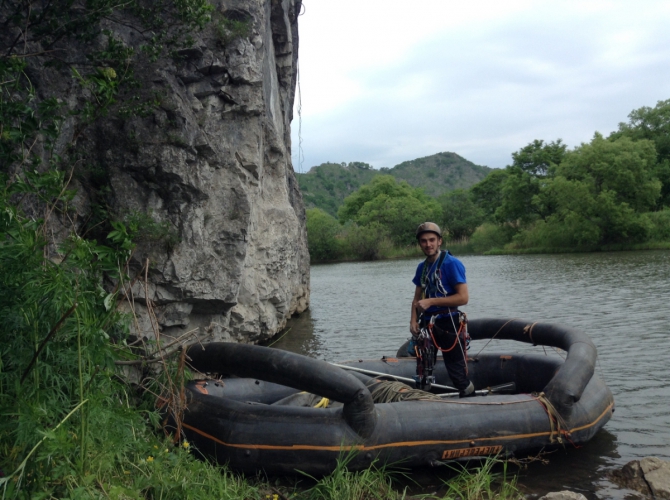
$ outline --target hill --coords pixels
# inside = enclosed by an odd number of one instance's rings
[[[361,162],[341,163],[326,163],[313,167],[306,174],[296,174],[306,208],[318,207],[335,216],[345,197],[371,181],[374,176],[381,174],[392,175],[398,179],[407,181],[411,186],[423,188],[427,194],[437,197],[445,192],[460,188],[467,188],[482,180],[492,170],[488,167],[476,165],[454,153],[444,152],[401,163],[391,168],[374,169],[369,164]]]
[[[429,156],[401,163],[387,172],[398,179],[407,181],[411,186],[423,188],[427,194],[436,197],[446,192],[456,189],[466,189],[484,179],[492,168],[477,165],[454,153],[448,152],[443,152]]]
[[[348,164],[342,163],[326,163],[313,167],[305,174],[296,173],[296,175],[306,208],[318,207],[336,217],[338,209],[345,197],[371,181],[374,176],[381,172],[372,168],[369,164],[360,162],[352,162]]]

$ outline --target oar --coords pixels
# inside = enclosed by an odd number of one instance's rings
[[[484,389],[475,391],[475,394],[481,395],[485,395],[494,393],[498,393],[507,392],[512,393],[516,390],[516,386],[515,382],[511,382],[502,384]],[[442,398],[459,396],[459,392],[448,393],[441,394],[438,396]]]
[[[343,369],[357,372],[362,373],[368,375],[384,377],[389,377],[399,381],[405,382],[409,383],[413,385],[416,383],[414,379],[394,375],[390,374],[363,369],[334,363],[329,363],[332,365]],[[435,388],[452,391],[456,391],[457,389],[453,387],[444,385],[436,384],[432,383],[430,386]]]

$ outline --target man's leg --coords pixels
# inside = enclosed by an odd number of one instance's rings
[[[457,335],[452,329],[443,329],[435,325],[434,332],[436,332],[435,339],[439,344],[440,348],[448,351],[442,353],[446,369],[453,384],[459,391],[461,397],[474,395],[474,386],[468,378],[466,370],[466,354],[465,347],[462,342],[457,341]]]

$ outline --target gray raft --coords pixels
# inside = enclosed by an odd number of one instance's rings
[[[191,365],[201,372],[221,374],[220,380],[194,381],[187,386],[187,403],[182,428],[188,438],[204,456],[243,471],[265,471],[271,473],[292,473],[297,470],[316,475],[333,471],[338,456],[352,448],[358,450],[348,467],[353,470],[367,467],[375,460],[385,463],[401,462],[406,467],[433,465],[443,461],[475,456],[523,454],[542,449],[578,445],[590,440],[610,418],[615,408],[612,394],[600,377],[595,374],[596,348],[587,335],[567,327],[505,319],[470,320],[469,331],[473,340],[498,338],[560,348],[567,352],[566,360],[534,354],[482,354],[468,361],[469,377],[478,389],[514,382],[518,390],[516,394],[479,396],[474,398],[415,401],[374,404],[363,376],[305,356],[266,347],[224,343],[191,346],[187,352]],[[356,368],[410,378],[415,374],[414,358],[383,358],[375,361],[357,361],[346,363]],[[274,404],[301,391],[318,395],[343,404],[327,408],[298,407]],[[438,384],[452,385],[443,364],[438,360],[434,373]]]

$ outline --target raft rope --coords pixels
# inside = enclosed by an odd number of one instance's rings
[[[499,329],[489,340],[475,356],[476,357],[478,357],[485,348],[489,345],[491,341],[495,339],[496,337],[503,329],[506,326],[510,323],[519,318],[512,318],[502,325]]]
[[[438,401],[443,401],[438,395],[410,387],[409,385],[396,381],[380,381],[377,379],[373,379],[366,384],[370,391],[374,403],[389,403],[405,401],[429,400]]]
[[[563,438],[565,437],[568,441],[574,445],[570,439],[570,436],[565,422],[561,416],[546,396],[544,392],[536,393],[530,395],[534,398],[543,406],[549,418],[550,426],[550,442],[553,443],[557,442],[563,445]]]

